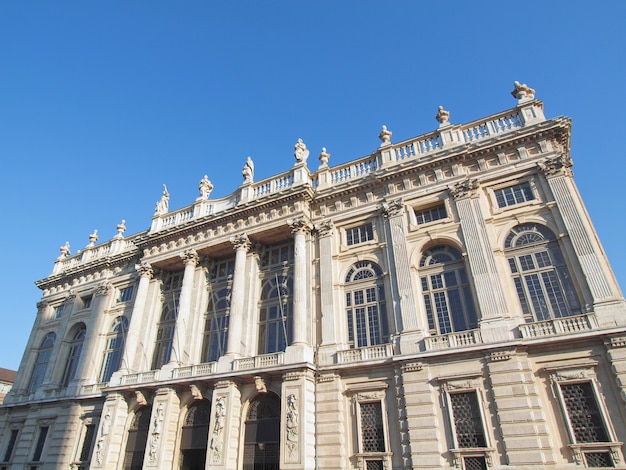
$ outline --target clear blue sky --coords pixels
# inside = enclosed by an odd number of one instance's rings
[[[514,106],[513,81],[518,80],[535,88],[549,118],[564,114],[573,118],[572,152],[576,180],[621,285],[626,287],[626,256],[624,248],[624,118],[618,113],[625,109],[626,2],[538,1],[515,2],[323,1],[77,1],[0,1],[0,171],[3,211],[0,240],[4,255],[0,283],[1,295],[0,367],[17,369],[42,295],[33,282],[50,274],[60,246],[69,240],[73,253],[87,245],[89,233],[98,228],[101,242],[111,238],[119,221],[125,218],[129,235],[147,229],[164,182],[171,193],[170,210],[189,205],[198,196],[198,182],[206,173],[215,185],[212,198],[231,194],[241,182],[241,168],[249,154],[256,164],[256,180],[287,170],[293,163],[293,144],[301,137],[311,150],[310,165],[314,170],[321,147],[327,147],[333,165],[364,156],[377,148],[380,125],[387,124],[395,142],[436,129],[436,106],[442,105],[451,112],[451,122],[464,123]]]

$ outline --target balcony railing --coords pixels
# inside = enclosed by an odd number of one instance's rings
[[[536,322],[523,324],[519,327],[522,338],[534,338],[584,332],[598,328],[598,322],[595,314],[586,314]]]
[[[159,370],[151,370],[153,371],[142,372],[133,374],[129,374],[122,376],[121,381],[121,385],[128,385],[142,383],[151,382],[156,381],[159,377]]]
[[[386,344],[380,345],[338,351],[337,359],[340,364],[345,363],[349,363],[372,360],[385,359],[393,356],[393,348],[391,344]]]
[[[283,364],[284,353],[280,352],[280,353],[267,354],[248,358],[236,359],[233,364],[233,370],[247,370],[274,366]]]
[[[480,330],[476,329],[474,330],[470,330],[442,335],[431,336],[425,338],[425,346],[426,350],[438,350],[471,346],[483,343],[482,336]]]
[[[194,365],[177,368],[173,370],[173,378],[182,378],[204,376],[209,375],[214,373],[216,369],[216,362],[212,362],[208,363],[205,363]]]

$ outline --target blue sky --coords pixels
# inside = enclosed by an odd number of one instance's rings
[[[256,181],[291,168],[294,143],[301,137],[312,152],[309,166],[315,169],[320,148],[327,147],[331,166],[369,154],[378,147],[378,134],[383,123],[393,132],[393,142],[435,130],[437,105],[450,110],[452,123],[463,123],[516,106],[510,94],[515,79],[534,87],[548,117],[563,115],[573,117],[572,153],[576,181],[621,285],[626,287],[626,255],[621,239],[626,225],[622,200],[625,155],[621,111],[626,109],[624,86],[626,31],[626,2],[539,1],[515,2],[322,1],[310,2],[288,1],[46,1],[6,1],[0,3],[0,149],[3,220],[0,236],[4,265],[0,280],[0,313],[5,327],[0,334],[0,367],[17,369],[42,295],[33,282],[50,274],[60,246],[68,240],[74,253],[89,243],[88,235],[98,228],[101,243],[113,237],[120,219],[126,219],[127,235],[147,229],[164,182],[169,187],[171,210],[187,206],[198,196],[198,182],[206,173],[214,184],[213,198],[233,193],[241,183],[241,170],[248,154],[255,161]]]

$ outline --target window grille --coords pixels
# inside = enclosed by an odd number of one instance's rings
[[[587,467],[595,468],[600,467],[615,467],[609,452],[585,452],[585,458]]]
[[[476,391],[463,392],[450,394],[457,444],[457,448],[478,448],[487,446],[478,399]]]
[[[608,434],[604,425],[600,410],[594,394],[591,382],[581,382],[583,383],[560,384],[565,405],[576,443],[610,442]]]
[[[380,402],[371,402],[367,403],[360,403],[361,434],[362,452],[385,452],[385,441],[383,423],[382,407]]]
[[[464,470],[487,470],[487,466],[485,458],[482,456],[472,456],[470,457],[464,457],[463,460],[464,466]]]

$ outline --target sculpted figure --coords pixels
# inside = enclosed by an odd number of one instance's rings
[[[306,162],[307,159],[309,155],[309,151],[301,138],[300,137],[294,147],[294,155],[296,159],[297,162]]]
[[[211,192],[213,188],[213,185],[210,180],[209,180],[207,175],[204,175],[203,179],[200,181],[199,186],[200,195],[199,200],[204,200],[208,199]]]
[[[249,183],[253,182],[254,172],[254,165],[252,160],[250,156],[248,156],[246,162],[242,171],[242,175],[244,179],[244,183]]]
[[[165,184],[163,184],[163,192],[160,200],[157,202],[155,212],[156,214],[160,215],[164,214],[168,212],[169,200],[169,194],[168,192]]]

